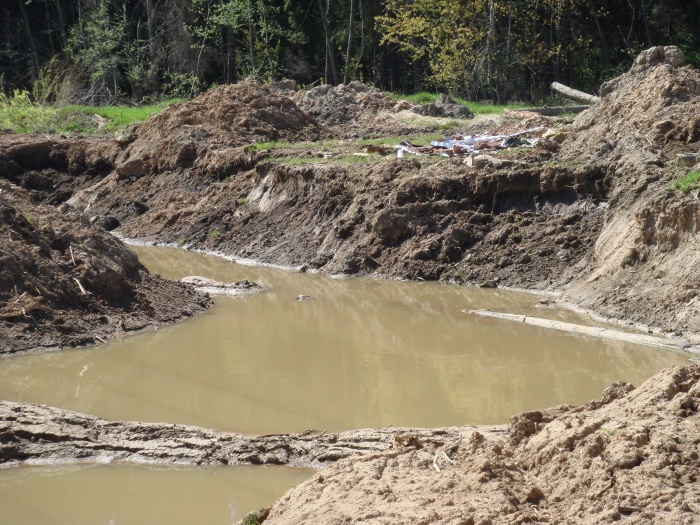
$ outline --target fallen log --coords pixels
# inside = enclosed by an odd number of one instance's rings
[[[557,82],[552,82],[551,87],[556,91],[563,94],[568,97],[577,100],[593,104],[599,101],[599,97],[574,89],[564,85]]]
[[[523,315],[494,312],[487,310],[471,310],[467,309],[462,312],[474,315],[512,321],[556,330],[571,333],[617,340],[635,344],[668,348],[670,349],[698,351],[689,341],[675,340],[662,337],[643,334],[626,332],[599,327],[593,327]]]
[[[321,468],[331,462],[348,457],[387,452],[402,447],[419,447],[430,444],[434,447],[450,445],[478,430],[484,437],[496,439],[507,436],[507,426],[480,427],[468,426],[437,429],[412,429],[402,428],[368,429],[332,433],[309,431],[299,434],[283,434],[254,436],[203,429],[198,427],[161,423],[113,422],[85,414],[37,404],[28,404],[0,401],[0,467],[27,462],[34,464],[84,462],[109,463],[115,462],[203,465],[267,464],[315,468]]]

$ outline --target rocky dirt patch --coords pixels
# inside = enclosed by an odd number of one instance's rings
[[[426,129],[395,117],[402,111],[410,110],[413,106],[405,101],[396,101],[380,90],[357,81],[344,85],[334,86],[326,85],[318,86],[308,90],[298,90],[290,94],[301,110],[317,119],[322,126],[322,136],[326,138],[352,138],[374,136],[397,136],[419,132]],[[460,113],[458,118],[469,118],[468,114]]]
[[[190,286],[171,282],[152,275],[139,263],[135,254],[120,241],[99,227],[89,223],[86,217],[46,205],[34,204],[29,193],[5,181],[0,181],[0,341],[0,354],[4,354],[100,343],[118,334],[138,331],[183,319],[206,309],[211,303],[208,298],[195,292]]]
[[[400,443],[424,439],[442,445],[457,440],[461,434],[474,431],[477,427],[469,426],[438,429],[408,429],[396,428],[381,430],[367,429],[333,433],[306,432],[302,434],[287,434],[256,436],[220,432],[189,426],[159,423],[111,422],[100,418],[44,405],[26,404],[0,401],[0,466],[12,466],[25,462],[34,463],[75,462],[82,461],[206,465],[264,464],[306,467],[319,469],[342,458],[357,457],[376,452],[388,452]],[[506,426],[478,427],[485,435],[495,438],[504,434]]]

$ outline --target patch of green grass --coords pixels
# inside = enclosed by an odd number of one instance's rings
[[[213,239],[219,238],[218,237],[222,234],[216,229],[212,229],[209,234],[209,237]]]
[[[382,145],[386,144],[391,146],[396,145],[403,141],[407,141],[412,144],[429,145],[433,140],[444,140],[445,134],[432,134],[414,135],[395,137],[386,137],[374,139],[367,139],[358,141],[357,144],[362,147],[369,145]]]
[[[487,102],[481,102],[471,101],[458,97],[452,97],[456,102],[467,107],[475,114],[502,114],[504,109],[515,109],[527,107],[526,104],[517,102],[504,105],[498,105]],[[438,97],[438,93],[422,92],[413,94],[404,95],[393,93],[388,94],[395,100],[406,100],[415,104],[427,104],[435,102]]]
[[[686,194],[692,191],[700,191],[700,170],[693,170],[682,177],[675,182],[671,188],[673,190],[678,190],[685,194]]]
[[[182,101],[178,99],[173,99],[150,105],[129,107],[125,106],[114,106],[98,107],[75,105],[68,105],[60,108],[59,113],[65,120],[66,131],[79,131],[85,133],[94,133],[100,130],[100,124],[104,123],[103,129],[109,132],[114,133],[131,125],[147,121],[154,115],[160,113],[167,105]],[[92,124],[83,125],[79,124],[85,120],[86,116],[92,119]],[[107,121],[96,122],[100,119],[94,119],[93,115],[96,115]]]
[[[240,205],[247,206],[249,203],[248,199],[243,197],[237,199],[237,203]]]
[[[34,220],[32,216],[28,212],[22,211],[21,213],[29,225],[33,227],[34,225]]]

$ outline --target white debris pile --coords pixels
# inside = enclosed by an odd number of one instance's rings
[[[465,155],[484,150],[492,150],[516,147],[531,147],[541,140],[539,136],[526,139],[526,135],[537,135],[546,129],[541,126],[506,135],[489,134],[475,135],[456,133],[440,141],[432,141],[430,146],[421,146],[405,141],[395,147],[398,157],[403,157],[404,153],[416,155],[439,155],[448,157]]]

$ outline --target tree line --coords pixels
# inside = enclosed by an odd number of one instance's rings
[[[511,100],[542,101],[549,95],[549,84],[554,80],[594,93],[602,81],[625,71],[639,51],[653,45],[679,45],[690,62],[700,67],[700,0],[110,0],[5,0],[0,7],[0,84],[3,92],[27,88],[38,101],[80,102],[89,104],[136,103],[162,97],[189,97],[216,84],[231,83],[250,76],[269,82],[289,77],[304,85],[319,83],[336,84],[359,80],[393,92],[439,91],[474,99],[504,103]]]

